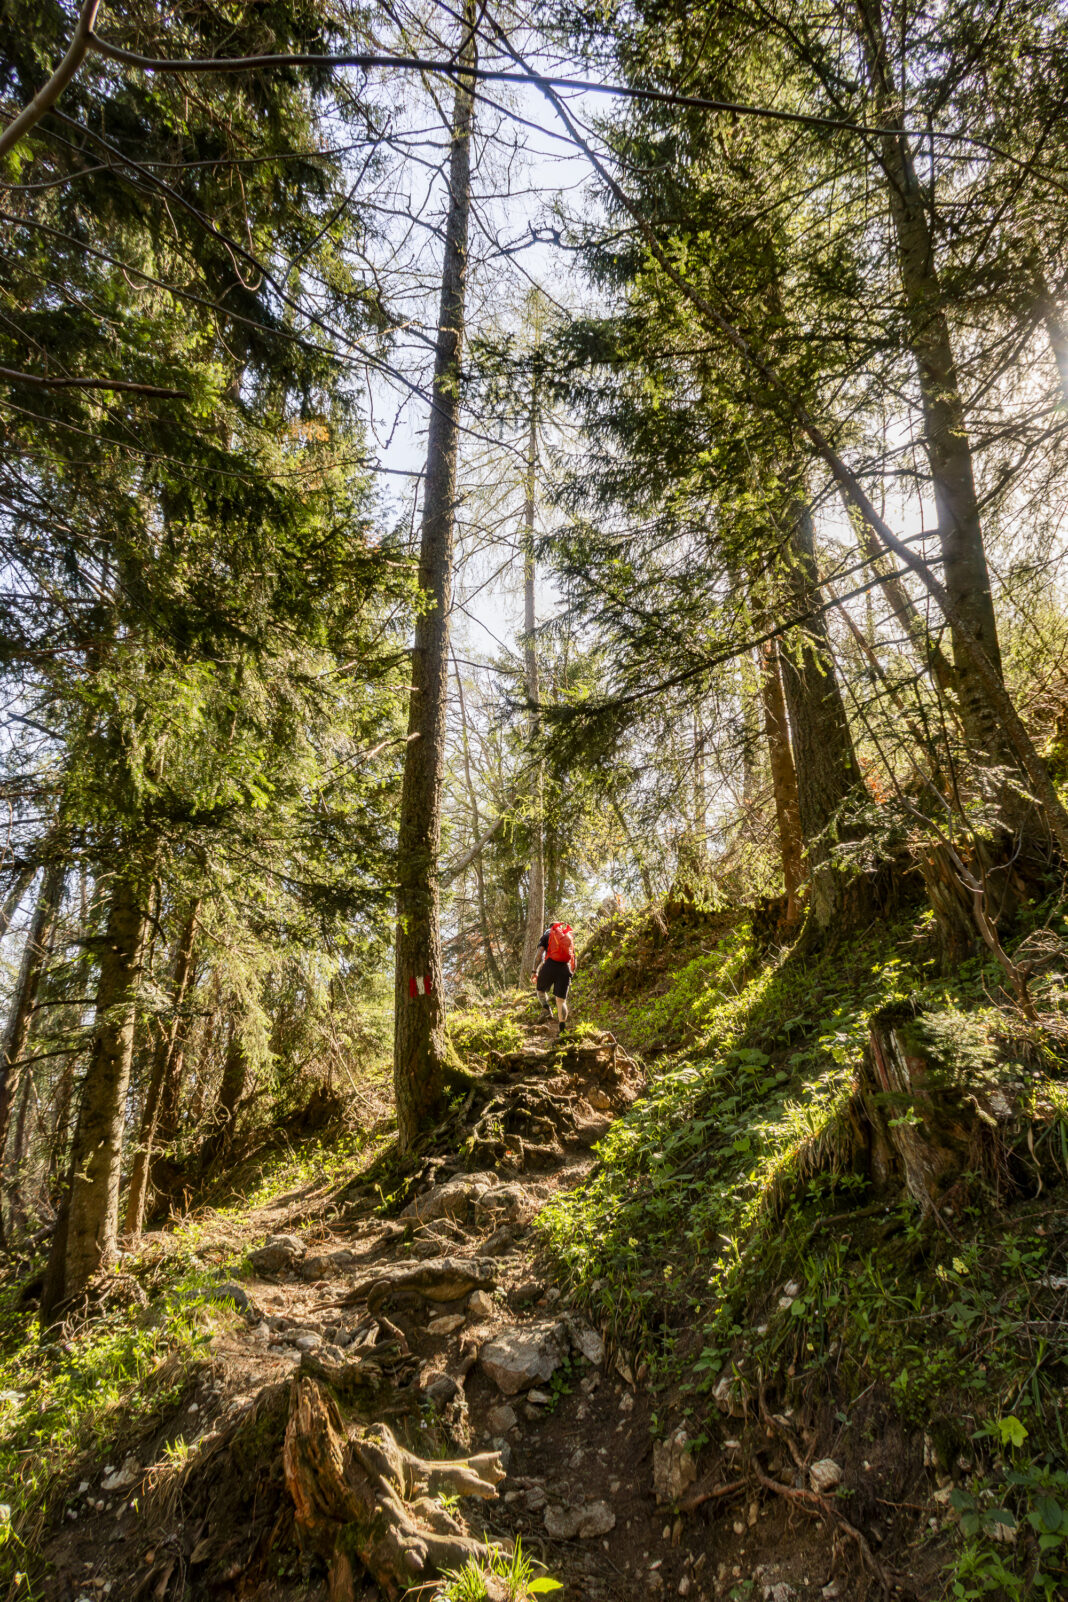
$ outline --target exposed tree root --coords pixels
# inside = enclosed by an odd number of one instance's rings
[[[678,1503],[679,1512],[685,1514],[693,1512],[709,1501],[743,1493],[748,1489],[749,1482],[745,1477],[725,1483],[711,1483],[707,1480],[699,1482]]]
[[[298,1527],[330,1564],[329,1602],[354,1602],[357,1566],[365,1568],[391,1602],[396,1602],[414,1583],[488,1554],[483,1544],[465,1535],[457,1522],[432,1499],[442,1493],[490,1499],[505,1476],[498,1453],[484,1454],[463,1460],[426,1461],[405,1450],[385,1426],[357,1427],[348,1434],[336,1405],[315,1379],[303,1377],[294,1380],[283,1457],[286,1485],[294,1501]]]
[[[825,1518],[830,1524],[836,1525],[856,1543],[864,1566],[887,1597],[893,1586],[902,1587],[898,1576],[891,1576],[875,1555],[865,1535],[845,1517],[830,1499],[815,1491],[784,1485],[767,1474],[755,1459],[752,1465],[753,1473],[763,1488]]]

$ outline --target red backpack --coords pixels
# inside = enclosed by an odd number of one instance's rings
[[[570,925],[555,923],[550,927],[547,951],[548,960],[571,964],[575,957],[575,945]]]

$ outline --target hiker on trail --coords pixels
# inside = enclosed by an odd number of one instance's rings
[[[549,996],[550,988],[555,996],[560,1036],[565,1033],[568,1014],[567,995],[576,964],[575,943],[570,925],[555,922],[547,929],[539,941],[538,954],[541,960],[531,977],[546,1017],[551,1018],[552,1012]]]

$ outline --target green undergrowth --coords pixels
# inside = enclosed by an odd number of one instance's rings
[[[207,1354],[214,1330],[236,1316],[227,1303],[213,1299],[220,1280],[196,1254],[193,1241],[179,1239],[165,1255],[153,1251],[127,1257],[108,1282],[106,1307],[77,1328],[42,1335],[38,1317],[19,1302],[19,1284],[8,1283],[0,1293],[0,1475],[4,1510],[0,1517],[0,1579],[12,1588],[5,1595],[28,1596],[28,1580],[15,1580],[38,1553],[41,1532],[55,1520],[84,1455],[91,1451],[95,1460],[118,1467],[132,1442],[170,1416]]]
[[[633,988],[621,953],[602,950],[587,966],[587,1009],[647,1057],[648,1092],[603,1139],[594,1175],[543,1212],[538,1224],[574,1293],[611,1332],[634,1366],[646,1363],[666,1417],[684,1415],[694,1443],[716,1442],[723,1426],[711,1392],[726,1385],[749,1406],[763,1384],[769,1396],[835,1418],[846,1446],[857,1399],[875,1395],[906,1429],[927,1437],[931,1470],[947,1487],[923,1534],[953,1550],[945,1596],[1064,1596],[1068,1537],[1068,1443],[1061,1412],[1068,1374],[1068,1335],[1062,1318],[1068,1286],[1068,1070],[1050,1043],[1011,1062],[1014,1022],[996,1003],[998,971],[974,960],[949,979],[939,976],[913,920],[806,956],[760,951],[744,916],[727,926],[654,933],[660,975],[647,993]],[[977,1174],[941,1229],[925,1221],[905,1194],[870,1189],[854,1093],[872,1013],[909,997],[921,1003],[933,1039],[961,1082],[1011,1077],[1024,1103],[998,1172]],[[643,931],[632,927],[623,942],[633,955]],[[894,1106],[891,1116],[916,1123],[914,1108]],[[1053,999],[1063,977],[1045,982]]]

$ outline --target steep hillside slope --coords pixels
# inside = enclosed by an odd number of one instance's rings
[[[94,1319],[38,1340],[23,1263],[8,1272],[4,1318],[3,1469],[11,1511],[1,1551],[12,1598],[291,1598],[438,1595],[464,1602],[542,1593],[626,1602],[652,1595],[785,1602],[900,1594],[920,1598],[1062,1596],[1068,1583],[1068,1480],[1060,1411],[1066,1374],[1068,1096],[1055,1031],[1062,991],[1053,970],[1032,983],[1043,1029],[1018,1018],[981,965],[943,980],[909,920],[816,955],[779,953],[749,915],[676,906],[600,927],[586,948],[575,991],[575,1035],[559,1042],[522,995],[455,1013],[450,1030],[456,1062],[469,1076],[446,1123],[412,1163],[399,1162],[386,1131],[361,1150],[311,1146],[226,1211],[204,1207],[146,1242],[103,1283]]]

